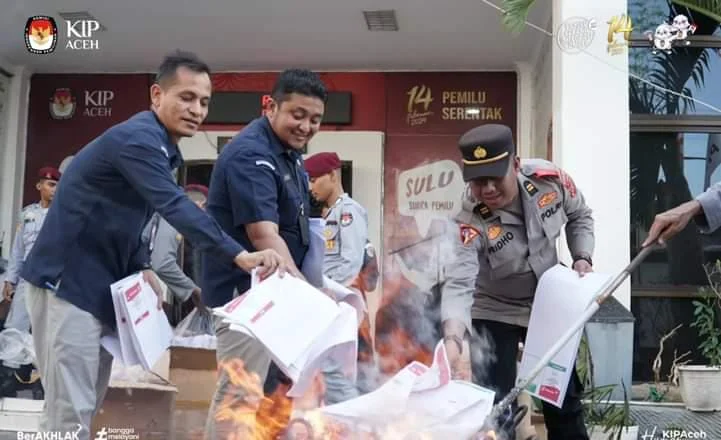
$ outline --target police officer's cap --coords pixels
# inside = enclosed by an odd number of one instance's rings
[[[60,179],[61,175],[60,171],[53,167],[42,167],[38,172],[38,178],[42,180],[53,180],[57,181]]]
[[[486,124],[467,131],[459,140],[459,148],[462,156],[464,181],[487,177],[501,177],[507,174],[510,162],[515,156],[515,147],[512,132],[508,126],[497,124]]]
[[[341,161],[337,154],[333,152],[325,152],[316,154],[305,159],[305,167],[309,177],[314,178],[327,174],[341,167]]]
[[[191,192],[196,192],[201,194],[207,198],[208,196],[208,189],[206,186],[198,184],[189,184],[184,187],[184,192],[188,193]]]

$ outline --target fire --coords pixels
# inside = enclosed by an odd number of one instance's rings
[[[227,440],[274,440],[278,438],[287,425],[291,413],[292,405],[291,399],[285,396],[289,388],[285,385],[281,384],[271,396],[265,397],[263,391],[263,384],[257,374],[246,371],[242,360],[234,359],[220,364],[218,369],[223,371],[228,375],[231,392],[227,394],[223,402],[219,405],[215,416],[219,427],[218,432],[228,432]],[[244,395],[242,399],[237,398]]]

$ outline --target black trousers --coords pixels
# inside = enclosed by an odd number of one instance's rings
[[[481,320],[473,320],[473,326],[480,336],[481,340],[485,337],[490,345],[490,353],[486,350],[473,349],[471,354],[483,353],[485,359],[472,359],[474,382],[481,386],[494,390],[496,394],[496,403],[502,399],[515,386],[517,371],[518,343],[525,340],[527,328],[519,326],[493,321]],[[543,412],[549,440],[589,440],[583,417],[583,408],[581,400],[583,388],[574,367],[562,408],[543,402]],[[508,432],[504,433],[504,438],[514,439],[515,433],[511,428]],[[476,339],[475,344],[481,342]]]

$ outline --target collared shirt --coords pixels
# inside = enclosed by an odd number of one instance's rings
[[[115,316],[109,285],[141,269],[150,268],[149,248],[141,239],[142,232],[153,212],[157,211],[187,238],[206,249],[211,249],[223,256],[225,264],[231,264],[233,259],[243,248],[224,233],[217,224],[189,199],[173,179],[172,170],[182,163],[180,151],[153,112],[144,111],[109,129],[79,151],[64,174],[37,240],[24,266],[21,276],[35,286],[54,289],[59,297],[90,313],[108,326],[115,327]]]
[[[326,249],[324,261],[324,274],[333,280],[342,284],[347,285],[355,279],[361,270],[364,260],[365,248],[368,238],[368,222],[366,210],[345,192],[329,209],[325,216],[326,224],[324,232],[326,243]]]
[[[207,209],[210,215],[214,217],[225,231],[250,251],[256,251],[249,239],[245,227],[249,224],[265,221],[276,223],[296,266],[300,268],[307,251],[310,233],[308,219],[310,204],[308,180],[301,154],[284,145],[273,131],[267,118],[263,116],[253,121],[225,146],[216,163],[210,181]],[[242,293],[250,287],[250,274],[227,264],[221,264],[210,252],[203,254],[201,286],[204,303],[213,308],[231,301],[235,289]]]
[[[7,270],[6,281],[16,285],[20,280],[20,275],[23,265],[37,238],[44,222],[48,209],[43,207],[38,203],[34,203],[27,206],[22,210],[18,221],[18,225],[15,238],[13,244]]]
[[[182,235],[165,220],[155,214],[143,233],[144,240],[153,241],[151,252],[151,266],[157,275],[166,285],[169,290],[181,303],[187,300],[198,287],[191,278],[186,275],[180,266],[179,252],[183,239]]]
[[[525,159],[518,175],[519,194],[516,202],[507,208],[492,211],[469,196],[464,199],[462,212],[456,218],[460,228],[454,231],[454,259],[448,262],[445,271],[446,279],[442,286],[442,320],[450,319],[461,320],[470,329],[470,318],[496,321],[527,327],[538,278],[547,270],[558,263],[556,243],[564,226],[569,249],[573,256],[593,256],[594,236],[592,212],[570,177],[550,162],[538,159]]]

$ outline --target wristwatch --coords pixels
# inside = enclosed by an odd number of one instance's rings
[[[457,335],[448,335],[443,338],[444,342],[449,341],[449,340],[455,342],[457,345],[459,350],[459,354],[463,352],[463,342],[462,338]]]
[[[586,255],[579,255],[574,257],[573,262],[574,263],[580,260],[583,260],[589,263],[589,265],[593,266],[593,263],[591,257]]]

